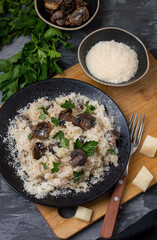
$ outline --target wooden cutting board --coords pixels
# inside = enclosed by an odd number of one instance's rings
[[[85,75],[79,64],[77,64],[70,68],[65,71],[62,76],[54,76],[57,77],[61,77],[77,79],[92,84],[106,93],[117,103],[128,121],[132,112],[137,112],[146,115],[146,119],[145,124],[144,131],[141,143],[137,151],[131,158],[129,169],[129,173],[126,185],[122,199],[122,204],[123,204],[139,194],[141,191],[135,187],[131,183],[143,165],[147,167],[154,176],[154,178],[150,186],[154,185],[157,181],[157,156],[154,158],[149,158],[139,153],[141,145],[147,134],[152,136],[157,137],[157,62],[153,56],[149,52],[150,64],[150,68],[148,72],[144,78],[137,82],[133,84],[126,87],[122,87],[118,88],[105,86],[95,82]],[[85,205],[87,207],[94,210],[94,212],[90,223],[86,223],[82,221],[74,219],[74,217],[67,219],[61,217],[58,212],[58,208],[40,206],[40,205],[35,204],[57,237],[62,239],[66,239],[77,233],[91,224],[102,217],[103,217],[106,211],[110,196],[109,193],[102,197],[92,202]]]

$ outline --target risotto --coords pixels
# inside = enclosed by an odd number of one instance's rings
[[[27,192],[39,198],[43,198],[47,194],[56,195],[73,190],[77,192],[87,192],[90,188],[90,184],[94,184],[103,179],[104,171],[108,171],[108,165],[113,164],[116,168],[118,165],[118,150],[116,143],[119,137],[119,133],[113,128],[113,122],[106,114],[104,106],[99,103],[79,94],[72,93],[67,96],[61,96],[51,101],[45,98],[41,98],[29,104],[24,108],[19,110],[17,115],[10,123],[8,130],[8,138],[10,142],[10,147],[15,160],[14,165],[18,174],[24,182],[24,187]],[[17,153],[17,158],[15,154],[14,148]]]

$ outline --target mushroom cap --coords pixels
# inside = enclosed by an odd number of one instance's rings
[[[73,12],[69,15],[69,20],[72,25],[81,25],[82,22],[86,21],[89,17],[89,13],[88,9],[84,6],[85,7],[80,7],[78,8]]]
[[[75,125],[78,126],[84,130],[87,130],[92,128],[95,127],[96,122],[96,118],[93,116],[89,114],[83,113],[79,114],[76,116],[75,122]]]
[[[63,18],[63,14],[62,11],[55,11],[51,16],[50,20],[53,22],[57,21],[58,20]]]
[[[49,137],[49,134],[51,130],[51,124],[48,122],[41,122],[39,123],[35,126],[31,126],[31,130],[33,131],[35,139],[36,138],[41,139],[45,139]]]
[[[70,160],[69,159],[69,163],[72,167],[81,166],[85,165],[87,158],[87,157],[84,151],[80,149],[76,149],[72,151],[70,156],[73,158]]]
[[[38,160],[39,159],[43,156],[46,150],[46,148],[42,142],[36,142],[33,149],[33,153],[34,159]]]
[[[75,118],[72,114],[72,110],[71,109],[67,109],[65,110],[60,112],[59,117],[58,117],[60,121],[60,123],[63,127],[65,122],[65,121],[69,121],[70,122],[75,123]]]

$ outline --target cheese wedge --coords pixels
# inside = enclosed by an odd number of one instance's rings
[[[149,135],[147,135],[144,141],[140,150],[140,153],[145,155],[149,157],[154,157],[157,150],[157,138],[153,137]]]
[[[153,176],[145,166],[143,166],[141,170],[139,172],[136,177],[132,182],[133,185],[140,189],[144,192],[146,191],[149,185],[153,178]]]
[[[79,219],[86,222],[90,222],[93,211],[93,210],[80,206],[78,206],[77,210],[74,217],[75,218]]]

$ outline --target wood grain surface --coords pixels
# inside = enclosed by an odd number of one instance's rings
[[[105,86],[95,82],[86,76],[79,64],[77,64],[65,71],[61,77],[72,78],[87,82],[97,87],[109,95],[119,106],[123,112],[128,122],[130,116],[133,111],[146,115],[144,131],[141,143],[138,150],[131,158],[129,169],[129,173],[127,179],[126,184],[122,198],[121,204],[123,204],[139,194],[141,191],[134,186],[131,183],[141,168],[143,166],[147,167],[154,176],[154,178],[150,186],[154,185],[157,181],[157,157],[153,158],[149,158],[139,153],[141,145],[147,134],[155,136],[157,129],[157,66],[157,62],[153,56],[149,52],[150,64],[150,68],[148,72],[143,79],[129,86],[120,88],[112,87]],[[85,228],[105,215],[110,197],[110,193],[108,193],[100,198],[92,202],[85,205],[89,208],[94,210],[94,212],[90,223],[86,223],[82,221],[78,220],[73,217],[69,219],[62,218],[58,213],[58,209],[54,208],[41,206],[36,204],[37,207],[47,222],[58,238],[66,239]],[[58,75],[54,77],[60,77]]]

